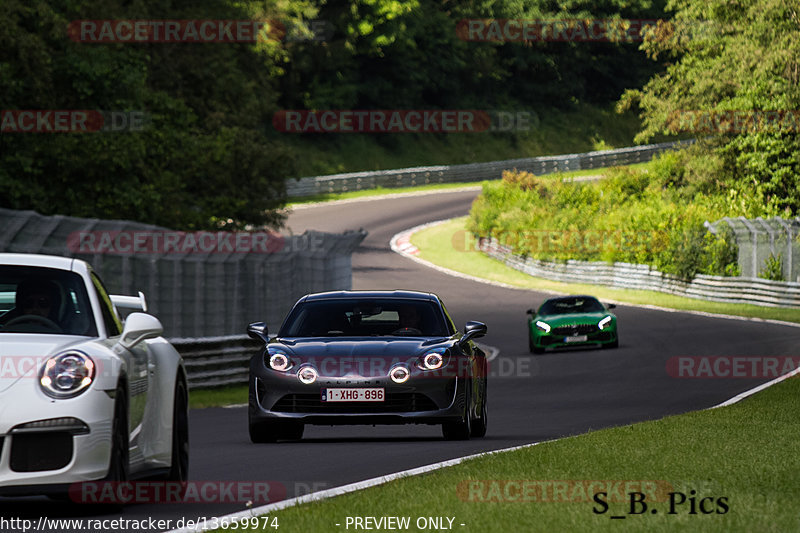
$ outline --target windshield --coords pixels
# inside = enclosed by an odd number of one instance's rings
[[[354,299],[352,300],[322,300],[306,302],[295,307],[286,320],[278,336],[283,337],[375,336],[448,336],[443,317],[437,306],[430,301],[395,299]]]
[[[76,273],[55,269],[26,266],[0,266],[0,333],[22,333],[63,334],[89,336],[96,336],[97,332],[85,286],[81,277]]]
[[[544,303],[539,310],[539,315],[552,315],[578,313],[602,312],[606,310],[601,303],[594,298],[588,297],[574,297],[570,298],[563,298],[555,300],[550,300]]]

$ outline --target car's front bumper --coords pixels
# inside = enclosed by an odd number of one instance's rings
[[[552,334],[546,333],[534,327],[532,332],[533,346],[542,349],[561,349],[582,346],[599,346],[612,344],[617,342],[617,332],[616,328],[608,328],[591,332],[585,334],[586,340],[577,341],[573,340],[567,341],[568,336],[561,334]]]
[[[439,424],[463,419],[466,380],[462,377],[418,373],[402,384],[395,383],[389,377],[367,378],[349,376],[345,378],[321,378],[309,385],[301,384],[295,375],[266,372],[250,377],[249,417],[251,423],[275,420],[292,420],[307,424],[329,425],[350,424]],[[384,388],[385,399],[381,402],[322,402],[323,388]]]
[[[11,390],[0,394],[0,495],[37,493],[37,487],[41,487],[44,493],[49,486],[67,486],[72,483],[102,479],[107,473],[110,461],[112,424],[114,409],[114,399],[105,392],[92,389],[78,397],[66,400],[53,400],[41,394],[26,394],[23,402],[17,395],[11,402]],[[23,425],[34,421],[53,420],[67,417],[78,420],[86,429],[78,430],[61,427],[22,429]]]

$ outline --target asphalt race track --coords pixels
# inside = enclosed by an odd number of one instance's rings
[[[692,355],[758,356],[795,354],[800,329],[780,325],[667,312],[620,305],[617,309],[621,346],[615,350],[583,350],[534,356],[527,351],[525,310],[541,303],[545,295],[523,290],[507,289],[448,276],[391,252],[388,241],[397,232],[423,223],[467,214],[476,190],[325,205],[295,210],[287,224],[295,234],[310,229],[338,232],[365,227],[370,233],[353,258],[354,289],[386,289],[403,288],[432,291],[441,296],[460,328],[468,319],[487,322],[489,333],[481,342],[501,350],[491,366],[489,386],[489,428],[486,438],[460,442],[444,442],[438,426],[393,426],[307,427],[303,442],[255,445],[248,439],[245,408],[217,408],[191,411],[191,479],[197,481],[268,481],[289,497],[478,452],[587,432],[594,429],[652,419],[715,405],[766,380],[742,379],[675,379],[666,372],[669,357]],[[51,517],[153,518],[194,519],[244,510],[243,504],[143,504],[126,507],[121,514],[104,514],[96,508],[54,502],[41,498],[0,500],[0,515],[26,518]]]

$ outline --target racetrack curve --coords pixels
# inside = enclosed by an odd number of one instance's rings
[[[619,319],[621,346],[615,350],[579,350],[533,357],[527,350],[525,309],[537,306],[547,295],[525,290],[503,288],[448,276],[390,251],[389,239],[402,230],[431,221],[465,215],[478,191],[473,190],[320,205],[296,209],[286,224],[295,234],[310,229],[337,232],[365,227],[370,233],[353,256],[353,289],[386,289],[403,288],[431,291],[442,297],[459,328],[469,319],[487,322],[489,334],[479,341],[501,350],[489,373],[489,428],[486,438],[452,442],[442,440],[439,426],[389,426],[307,427],[303,442],[255,445],[248,440],[246,408],[216,408],[191,411],[191,480],[218,480],[257,481],[268,480],[284,487],[286,498],[473,453],[565,436],[710,407],[768,379],[677,379],[669,376],[665,367],[670,357],[692,355],[759,356],[795,354],[800,329],[776,324],[709,317],[619,305],[615,311]],[[140,504],[126,507],[121,513],[102,514],[97,508],[32,499],[1,499],[0,515],[19,517],[90,517],[139,519],[212,517],[245,509],[243,504]]]

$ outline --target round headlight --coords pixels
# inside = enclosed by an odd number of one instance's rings
[[[71,350],[51,357],[45,362],[40,372],[39,382],[42,389],[46,394],[54,398],[62,399],[74,397],[80,394],[90,386],[95,376],[95,365],[92,359],[82,352]]]
[[[399,383],[403,383],[408,380],[410,376],[410,371],[404,366],[400,365],[392,368],[389,373],[390,377],[394,382]]]
[[[275,352],[270,356],[269,361],[269,367],[277,371],[286,371],[291,365],[288,357],[284,353],[280,352]]]
[[[305,366],[300,368],[298,372],[298,378],[302,383],[307,384],[311,384],[315,382],[318,376],[317,371],[313,367],[309,366]]]
[[[430,352],[425,355],[423,359],[423,364],[425,368],[429,370],[433,370],[437,369],[441,367],[444,361],[443,354],[436,352]]]

